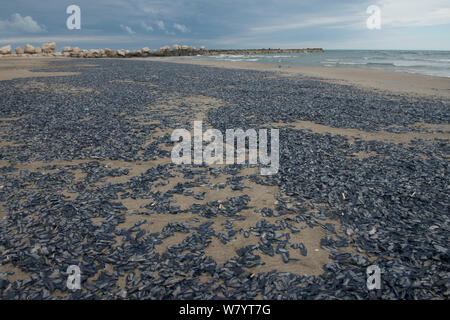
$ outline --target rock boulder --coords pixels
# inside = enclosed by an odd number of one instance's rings
[[[105,48],[104,51],[106,56],[109,57],[113,57],[117,54],[114,51],[108,48]]]
[[[45,53],[51,53],[55,52],[56,48],[56,43],[54,42],[47,42],[49,43],[44,43],[42,46],[42,51]]]
[[[141,56],[149,56],[151,52],[150,48],[149,47],[145,47],[141,49]]]
[[[7,46],[0,47],[0,54],[4,54],[3,55],[7,54],[11,54],[11,45],[5,45]]]
[[[81,52],[80,48],[76,47],[74,47],[70,53],[70,56],[73,57],[80,57],[81,53]]]
[[[30,45],[31,44],[26,44],[24,48],[24,53],[31,54],[37,53],[36,52],[34,46]]]

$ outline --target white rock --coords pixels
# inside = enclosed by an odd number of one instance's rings
[[[72,52],[70,52],[70,56],[73,57],[82,57],[89,51],[87,50],[80,50],[80,48],[78,47],[74,47],[73,49],[72,47]]]
[[[141,49],[141,53],[145,54],[149,54],[151,52],[150,48],[146,47],[145,47]]]
[[[40,47],[35,47],[35,53],[37,54],[41,54],[42,52],[42,48]]]
[[[16,47],[15,49],[15,53],[18,54],[23,54],[24,52],[24,50],[20,47]]]
[[[0,49],[0,54],[11,54],[11,45],[7,45],[2,47]]]
[[[70,46],[66,46],[62,48],[61,51],[61,52],[65,53],[66,52],[72,52],[72,48]]]
[[[89,50],[85,49],[84,49],[80,51],[80,57],[87,57],[89,54]]]
[[[91,49],[89,52],[95,57],[102,57],[100,56],[104,55],[104,51],[101,49]]]
[[[42,46],[42,51],[45,53],[53,53],[55,51],[56,47],[56,43],[54,42],[47,42],[49,43],[44,43]]]
[[[122,49],[118,50],[117,51],[117,55],[121,57],[125,57],[126,55],[126,51]]]
[[[114,51],[108,48],[105,48],[104,51],[106,55],[106,56],[110,57],[114,57],[116,54]]]
[[[24,49],[24,53],[30,54],[34,54],[35,53],[35,49],[34,46],[30,45],[31,44],[26,44]]]

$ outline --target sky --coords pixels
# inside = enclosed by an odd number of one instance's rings
[[[156,50],[162,46],[175,44],[201,46],[211,49],[265,48],[305,48],[320,47],[326,49],[433,50],[450,50],[450,0],[338,0],[193,0],[189,1],[175,0],[49,0],[42,1],[28,0],[2,1],[0,15],[0,45],[23,46],[26,42],[36,46],[48,41],[55,41],[58,48],[68,45],[84,48],[139,49],[146,46]],[[69,5],[77,5],[80,9],[80,29],[68,30],[66,23],[70,15],[65,12]],[[372,5],[380,7],[381,29],[369,29],[366,22],[370,15],[366,9]]]

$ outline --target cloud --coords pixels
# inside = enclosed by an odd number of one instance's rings
[[[260,32],[277,31],[302,28],[320,26],[335,25],[346,24],[354,22],[358,17],[353,15],[351,16],[339,16],[321,17],[317,16],[309,18],[301,19],[297,19],[302,22],[296,23],[289,23],[277,25],[268,26],[254,27],[250,28],[250,31]],[[365,22],[365,20],[362,21]]]
[[[321,12],[295,13],[291,14],[289,13],[258,26],[253,26],[248,29],[252,33],[260,33],[273,32],[287,30],[296,30],[313,27],[323,27],[329,29],[366,29],[365,22],[369,15],[366,12],[367,5],[359,3],[357,4],[347,4],[337,9]],[[450,7],[447,0],[374,0],[372,4],[377,5],[381,11],[382,28],[389,27],[389,28],[406,27],[432,26],[450,23]]]
[[[17,32],[22,32],[35,33],[46,32],[46,27],[40,25],[29,16],[22,17],[19,13],[14,13],[16,14],[11,15],[11,20],[0,20],[0,32],[4,33]]]
[[[158,20],[157,22],[156,20],[156,25],[157,25],[159,29],[164,30],[165,30],[165,25],[163,21]]]
[[[425,1],[415,0],[379,0],[377,4],[381,10],[382,25],[386,25],[394,27],[405,27],[430,26],[450,23],[450,5],[448,0],[429,0]]]
[[[147,24],[148,23],[142,22],[141,23],[142,28],[146,30],[147,31],[152,32],[154,30],[152,26]]]
[[[98,42],[111,47],[134,43],[133,46],[148,45],[156,47],[172,43],[184,43],[198,46],[205,43],[209,48],[284,47],[318,46],[328,48],[370,48],[373,40],[373,48],[415,48],[448,49],[449,44],[446,40],[450,31],[450,0],[272,0],[256,0],[240,1],[236,7],[236,1],[180,0],[97,0],[96,2],[80,0],[82,11],[82,32],[68,31],[64,22],[68,16],[59,7],[54,5],[58,0],[42,2],[39,10],[25,1],[20,1],[2,1],[0,15],[0,43],[16,39],[54,37],[58,45],[68,42],[78,44],[73,38],[80,36],[106,39]],[[381,9],[381,30],[368,30],[366,24],[369,15],[365,12],[369,5],[378,5]],[[79,46],[92,44],[84,41]],[[45,33],[30,33],[47,30]]]
[[[120,23],[120,27],[125,31],[130,34],[135,34],[135,33],[131,28],[131,27],[121,24]]]
[[[178,24],[176,23],[172,26],[176,29],[182,32],[182,33],[186,33],[190,31],[189,30],[185,25]]]

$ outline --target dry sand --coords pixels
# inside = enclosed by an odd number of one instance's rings
[[[60,61],[65,58],[37,57],[8,57],[0,59],[0,80],[11,80],[17,78],[43,77],[54,76],[63,76],[74,75],[79,74],[76,72],[31,72],[31,70],[35,70],[40,69],[47,67],[49,62],[54,61]]]
[[[288,76],[300,75],[318,78],[337,83],[357,85],[361,87],[397,93],[405,93],[420,96],[428,96],[450,98],[450,78],[423,75],[406,73],[374,70],[367,70],[355,68],[321,67],[280,67],[276,65],[264,64],[252,62],[213,61],[207,60],[195,60],[167,57],[150,57],[148,58],[129,58],[135,60],[160,61],[176,63],[183,63],[224,68],[255,70],[266,71],[274,71],[281,75]],[[9,57],[0,59],[0,80],[7,80],[17,78],[70,75],[77,74],[72,72],[30,72],[30,70],[43,68],[50,62],[71,59],[80,61],[79,66],[83,66],[83,60],[74,58],[34,57]],[[89,64],[84,66],[93,66]]]

